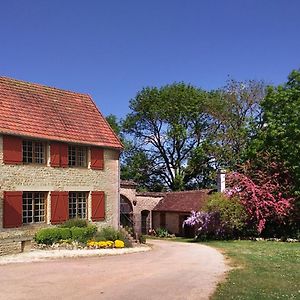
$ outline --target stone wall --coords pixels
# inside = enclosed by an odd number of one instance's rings
[[[106,217],[104,221],[95,223],[100,227],[109,226],[118,227],[119,221],[119,151],[110,149],[105,149],[104,154],[104,170],[93,170],[89,168],[56,168],[50,167],[50,146],[47,147],[47,154],[48,160],[47,165],[42,166],[38,165],[8,165],[3,163],[3,140],[0,134],[0,238],[15,235],[32,235],[39,226],[50,226],[50,215],[51,200],[50,193],[48,193],[47,204],[46,224],[38,225],[25,225],[17,229],[3,229],[3,191],[43,191],[47,192],[56,191],[104,191],[106,199]],[[91,220],[91,196],[89,193],[88,204],[88,219]],[[90,152],[87,156],[90,157]]]
[[[120,194],[126,197],[131,203],[133,210],[133,214],[134,228],[136,233],[141,234],[141,214],[143,210],[149,211],[149,227],[152,228],[152,211],[153,209],[163,197],[163,193],[147,192],[136,192],[136,185],[131,184],[127,182],[121,182]]]

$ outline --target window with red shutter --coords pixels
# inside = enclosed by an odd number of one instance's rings
[[[11,192],[6,191],[4,192],[3,211],[3,228],[11,228],[18,227],[22,226],[22,192]]]
[[[63,143],[59,143],[53,142],[50,147],[50,155],[51,159],[50,163],[52,167],[68,167],[68,144]]]
[[[102,148],[96,147],[91,147],[91,169],[99,170],[103,170],[104,168],[104,152]]]
[[[64,143],[61,143],[61,153],[60,151],[61,157],[61,167],[65,168],[68,167],[69,164],[68,159],[68,145]]]
[[[22,164],[23,160],[22,151],[22,139],[18,137],[14,136],[3,135],[3,159],[4,163],[9,164]]]
[[[105,193],[102,191],[95,191],[93,192],[92,193],[92,221],[100,221],[105,219]]]
[[[69,212],[68,203],[68,192],[51,192],[51,223],[53,224],[57,224],[62,223],[68,219]]]
[[[56,143],[52,142],[50,146],[50,165],[53,167],[60,167],[60,143]]]

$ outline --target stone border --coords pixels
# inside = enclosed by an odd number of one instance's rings
[[[5,265],[13,263],[22,263],[39,262],[51,259],[72,258],[82,257],[119,255],[126,254],[144,252],[151,250],[151,247],[146,245],[142,245],[137,247],[132,248],[112,249],[89,249],[67,250],[34,250],[29,252],[25,252],[11,255],[0,256],[0,265]]]

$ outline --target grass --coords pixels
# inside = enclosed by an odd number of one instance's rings
[[[202,243],[218,249],[229,259],[232,270],[228,273],[226,281],[219,284],[215,293],[212,298],[213,300],[236,299],[250,300],[279,299],[300,299],[300,243],[290,243],[266,241],[213,241]],[[172,240],[187,242],[192,242],[192,239],[185,239],[177,238]]]
[[[289,243],[265,241],[212,241],[205,244],[220,249],[231,261],[231,266],[234,267],[229,273],[226,281],[219,285],[213,297],[214,300],[221,299],[300,299],[300,247],[299,243]]]

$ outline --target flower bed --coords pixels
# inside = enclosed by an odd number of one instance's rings
[[[92,240],[87,242],[87,245],[89,249],[101,249],[106,248],[104,249],[111,248],[124,248],[124,242],[120,240],[110,241],[96,241]]]

